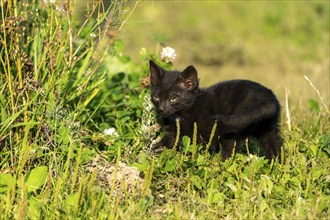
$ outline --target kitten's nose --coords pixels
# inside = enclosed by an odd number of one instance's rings
[[[158,109],[158,110],[161,115],[164,111],[164,109],[161,105]]]

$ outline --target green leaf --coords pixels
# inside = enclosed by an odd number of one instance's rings
[[[149,57],[148,58],[148,53],[145,47],[144,47],[140,49],[139,53],[141,57],[143,60],[147,60]]]
[[[319,104],[316,100],[312,99],[309,99],[308,102],[308,106],[311,111],[315,113],[319,113],[320,112],[320,108]]]
[[[88,52],[78,72],[76,78],[77,76],[77,80],[74,82],[74,86],[76,86],[80,81],[82,77],[84,72],[85,72],[87,68],[94,51],[93,51],[92,47]]]
[[[273,185],[274,186],[272,181],[269,176],[265,175],[263,175],[260,181],[260,188],[266,195],[270,195],[273,189]]]
[[[69,128],[65,126],[62,126],[58,129],[59,139],[62,139],[62,143],[64,144],[68,144],[70,140],[69,141],[70,134],[70,130]]]
[[[200,190],[201,188],[202,190],[202,182],[199,176],[194,175],[190,177],[190,179],[195,187]]]
[[[92,93],[84,102],[83,107],[86,107],[91,100],[96,96],[100,89],[99,88],[95,88]],[[102,79],[101,81],[103,81]]]
[[[28,205],[29,203],[27,210],[27,215],[28,219],[40,219],[41,217],[41,209],[43,206],[47,201],[43,201],[32,196],[28,199]]]
[[[199,154],[197,158],[197,166],[202,166],[206,164],[207,162],[207,160],[205,156],[200,154]]]
[[[15,178],[10,174],[6,173],[4,174],[0,174],[0,193],[5,193],[13,187],[15,186]]]
[[[238,191],[238,189],[236,185],[235,186],[236,180],[232,178],[228,178],[227,183],[226,181],[224,185],[228,187],[231,191],[236,192]]]
[[[174,157],[172,158],[165,163],[164,171],[167,172],[173,171],[176,170],[177,159],[178,158]]]
[[[211,197],[209,203],[214,204],[223,203],[226,197],[223,193],[217,192],[215,192],[211,194]]]
[[[312,144],[308,147],[310,147],[310,149],[315,157],[317,156],[318,148],[318,146],[314,144]]]
[[[187,136],[183,136],[182,139],[182,143],[185,147],[189,147],[190,145],[190,138]]]
[[[92,160],[93,157],[95,157],[95,153],[96,154],[94,149],[90,148],[83,148],[81,156],[82,163],[86,163]]]
[[[183,136],[182,139],[182,148],[183,146],[182,151],[185,152],[192,152],[192,150],[190,146],[191,141],[189,137],[187,136]]]
[[[293,177],[289,180],[289,184],[293,187],[298,188],[299,187],[301,183],[299,179],[297,177]]]
[[[265,201],[266,200],[262,200],[258,208],[260,213],[264,212],[265,209],[269,208],[269,207]]]
[[[147,171],[149,169],[150,165],[150,163],[148,159],[146,154],[145,153],[141,153],[140,158],[139,156],[138,162],[133,163],[133,166],[137,167],[139,171]]]
[[[72,194],[68,196],[67,197],[64,202],[67,207],[72,207],[76,209],[77,209],[77,208],[79,204],[79,200],[80,196],[79,193],[76,193]]]
[[[41,166],[35,168],[26,174],[25,173],[24,181],[25,179],[25,184],[27,187],[28,192],[32,192],[36,190],[40,187],[44,185],[46,181],[48,173],[48,168],[45,166]],[[19,186],[21,185],[20,183]]]
[[[139,208],[139,210],[143,210],[144,212],[154,204],[154,196],[150,195],[149,195],[145,196],[146,197],[140,199],[137,203],[137,205]]]

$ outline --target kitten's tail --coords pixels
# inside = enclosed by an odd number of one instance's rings
[[[264,105],[261,107],[252,109],[248,109],[239,113],[235,113],[231,115],[225,116],[227,115],[218,115],[214,117],[219,121],[219,126],[224,128],[227,132],[238,132],[251,125],[256,124],[261,121],[264,120],[273,120],[276,125],[277,123],[280,111],[280,107],[278,103],[271,103]]]

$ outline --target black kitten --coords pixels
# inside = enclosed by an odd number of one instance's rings
[[[217,122],[216,130],[210,145],[209,150],[218,152],[221,149],[223,159],[228,158],[231,154],[234,147],[243,146],[244,140],[248,137],[256,137],[262,146],[267,158],[275,158],[280,154],[281,148],[281,140],[278,126],[280,114],[280,106],[278,101],[272,91],[255,82],[244,80],[237,80],[225,81],[205,89],[200,89],[196,70],[193,66],[189,66],[182,72],[165,70],[152,61],[150,63],[151,100],[155,106],[157,113],[163,118],[165,133],[161,141],[155,145],[154,150],[158,150],[163,147],[170,148],[174,147],[176,139],[177,131],[176,119],[179,119],[180,131],[180,142],[183,135],[193,138],[194,123],[197,122],[197,143],[206,145],[209,141],[213,125]]]

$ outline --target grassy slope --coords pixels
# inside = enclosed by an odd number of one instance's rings
[[[78,31],[68,32],[70,13],[63,15],[48,7],[46,12],[34,15],[25,13],[36,10],[33,4],[25,6],[33,9],[19,11],[24,19],[41,28],[37,33],[31,24],[28,30],[32,37],[18,42],[21,49],[26,49],[28,60],[23,52],[14,57],[9,53],[17,48],[17,42],[12,38],[7,38],[7,49],[0,46],[0,52],[10,58],[2,56],[2,62],[9,65],[1,66],[1,71],[12,71],[12,75],[1,72],[0,85],[1,124],[0,153],[0,218],[63,219],[87,218],[104,219],[217,219],[221,218],[236,219],[328,219],[330,215],[330,174],[329,170],[330,118],[312,89],[302,76],[306,71],[329,105],[329,48],[325,46],[329,41],[329,2],[308,3],[304,2],[254,3],[249,4],[209,1],[145,1],[127,25],[122,36],[128,54],[138,61],[138,51],[145,46],[152,55],[157,48],[157,44],[150,40],[153,33],[160,42],[164,33],[168,39],[165,43],[177,49],[178,58],[174,65],[180,68],[192,63],[200,70],[202,84],[207,85],[219,80],[234,78],[248,78],[263,82],[278,93],[284,108],[284,87],[288,88],[290,103],[290,130],[283,110],[282,130],[284,142],[283,162],[268,163],[261,157],[249,159],[248,154],[239,154],[225,162],[221,162],[218,155],[209,155],[188,139],[184,139],[184,153],[167,151],[155,157],[148,150],[147,144],[155,135],[155,115],[144,96],[149,90],[143,90],[140,85],[141,75],[147,75],[146,64],[136,65],[126,57],[120,56],[123,45],[118,41],[110,48],[111,54],[105,55],[100,51],[94,51],[94,41],[88,37],[100,29],[83,28],[81,38],[76,35]],[[34,62],[33,79],[41,84],[34,84],[25,72],[30,70],[19,66],[21,60],[30,65]],[[103,129],[115,126],[118,136],[104,135]],[[313,111],[307,108],[306,99],[314,99]],[[21,88],[16,81],[21,82],[26,90],[25,94],[14,92]],[[104,62],[99,67],[98,58],[103,54]],[[107,159],[95,158],[96,151]],[[22,78],[16,76],[16,70],[22,71]],[[53,58],[62,57],[62,62],[54,62]],[[25,100],[37,100],[38,104],[34,104]],[[59,34],[60,28],[64,28],[63,34]],[[8,91],[10,84],[15,89]],[[80,85],[86,85],[85,90],[81,89]],[[78,41],[72,42],[71,35]],[[14,35],[17,29],[10,29]],[[81,55],[75,60],[75,53]],[[9,104],[10,96],[14,102]]]
[[[295,104],[306,104],[306,100],[310,98],[317,99],[316,95],[302,76],[307,75],[315,84],[328,104],[330,103],[330,95],[329,86],[330,82],[329,63],[329,3],[325,1],[308,2],[304,1],[286,2],[249,2],[205,1],[201,2],[195,1],[145,1],[129,21],[122,36],[126,45],[127,53],[133,57],[137,57],[139,49],[145,47],[152,52],[157,49],[156,43],[165,39],[164,43],[176,49],[178,57],[174,64],[179,70],[190,64],[195,65],[199,71],[202,85],[206,86],[221,80],[236,78],[246,78],[261,82],[275,90],[283,102],[286,87],[288,91],[290,100]]]
[[[153,192],[160,208],[149,210],[150,216],[167,216],[173,218],[257,218],[261,219],[276,218],[329,218],[329,212],[329,181],[329,168],[326,162],[329,158],[329,116],[322,107],[323,113],[314,115],[308,108],[308,100],[313,99],[321,105],[319,97],[303,76],[307,75],[316,86],[328,107],[330,102],[329,45],[329,3],[325,1],[313,2],[258,2],[244,3],[240,2],[192,1],[145,1],[127,25],[122,37],[126,45],[126,53],[138,60],[138,52],[141,47],[146,47],[149,52],[159,53],[161,47],[157,43],[174,47],[179,55],[173,66],[181,69],[190,64],[194,64],[200,71],[201,84],[206,86],[221,80],[236,78],[246,78],[261,82],[273,89],[280,99],[283,107],[283,118],[282,123],[285,152],[285,163],[270,168],[266,165],[246,164],[245,159],[218,164],[215,160],[205,164],[210,176],[205,175],[201,182],[202,190],[195,191],[197,185],[193,176],[194,171],[168,173],[166,179],[157,176],[154,187],[159,192]],[[288,93],[290,112],[290,131],[287,122],[285,104],[285,89]],[[327,152],[321,157],[310,154],[313,148]],[[269,175],[271,182],[265,183],[262,175]],[[221,171],[217,172],[219,165]]]

